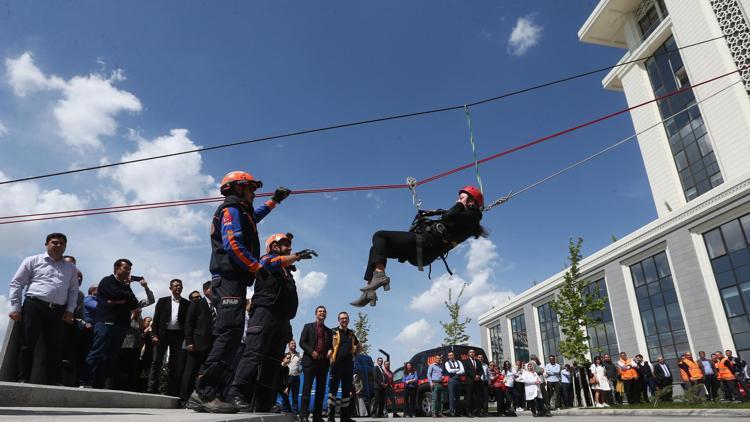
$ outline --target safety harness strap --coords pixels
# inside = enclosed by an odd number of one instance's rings
[[[416,233],[416,254],[417,266],[419,271],[423,271],[423,241],[422,234],[420,233]]]

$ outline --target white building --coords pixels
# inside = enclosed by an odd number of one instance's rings
[[[712,351],[731,349],[750,359],[750,97],[750,51],[748,15],[750,0],[601,0],[578,32],[580,41],[625,49],[621,62],[639,61],[614,68],[603,80],[604,89],[623,91],[628,103],[632,106],[725,73],[740,72],[631,111],[631,117],[638,132],[666,119],[663,124],[637,137],[659,218],[582,261],[582,272],[593,288],[609,298],[601,328],[588,327],[592,355],[627,351],[631,356],[640,353],[651,362],[661,355],[672,363],[683,351]],[[558,355],[560,335],[556,316],[549,306],[562,280],[563,271],[479,317],[483,345],[494,360],[528,360],[528,354]],[[730,34],[726,37],[671,52],[667,51]]]

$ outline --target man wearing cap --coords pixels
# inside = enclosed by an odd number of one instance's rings
[[[211,223],[210,236],[212,250],[210,262],[212,301],[217,313],[214,331],[215,339],[210,353],[200,371],[195,391],[191,395],[186,407],[194,410],[216,413],[233,413],[237,411],[235,406],[225,401],[223,395],[227,380],[231,380],[230,365],[242,338],[247,290],[254,282],[257,272],[268,272],[259,264],[260,244],[256,225],[279,203],[289,196],[291,190],[284,188],[277,188],[272,199],[254,209],[253,204],[256,190],[263,184],[247,172],[234,171],[227,174],[222,180],[220,190],[225,199],[215,212]]]

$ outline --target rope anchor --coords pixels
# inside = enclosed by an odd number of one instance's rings
[[[489,205],[485,206],[482,211],[489,211],[496,206],[501,205],[507,202],[514,196],[515,196],[512,190],[508,193],[508,194],[499,198],[493,202]]]
[[[413,177],[409,176],[406,180],[407,185],[412,194],[412,198],[413,204],[416,208],[419,213],[420,209],[421,211],[422,201],[418,196],[416,192],[417,183],[417,179]]]

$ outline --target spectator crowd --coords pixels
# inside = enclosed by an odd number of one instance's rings
[[[351,416],[398,417],[401,408],[405,417],[417,417],[419,384],[429,382],[433,417],[464,415],[470,417],[488,416],[490,402],[497,402],[497,413],[511,416],[528,409],[536,416],[551,416],[551,411],[574,406],[602,407],[672,399],[672,385],[679,382],[684,390],[711,400],[746,401],[750,380],[747,364],[729,350],[707,354],[701,350],[696,360],[688,351],[675,362],[666,362],[661,356],[649,364],[640,353],[631,359],[624,351],[614,361],[610,355],[596,356],[591,363],[560,364],[552,354],[545,365],[533,354],[528,362],[488,362],[472,349],[462,361],[449,351],[446,362],[438,355],[423,374],[407,361],[402,378],[396,381],[389,362],[379,357],[370,373],[354,373],[354,357],[361,352],[360,342],[349,327],[348,313],[338,312],[336,328],[326,327],[327,309],[321,305],[315,309],[315,320],[305,325],[297,342],[292,338],[281,351],[280,370],[269,379],[263,379],[263,372],[243,376],[246,339],[234,351],[234,362],[228,373],[238,374],[230,388],[241,388],[248,401],[233,404],[239,411],[252,411],[256,383],[282,399],[276,410],[299,414],[302,422],[322,422],[325,414],[333,422],[338,411],[341,422],[353,422]],[[84,279],[73,256],[64,255],[68,240],[64,234],[54,232],[46,237],[46,253],[25,258],[10,283],[10,318],[20,324],[21,340],[18,356],[18,382],[32,382],[32,373],[40,373],[45,384],[114,389],[178,396],[185,405],[193,393],[200,370],[213,346],[217,310],[212,299],[211,280],[203,284],[202,292],[192,291],[184,299],[182,280],[174,279],[169,282],[170,295],[156,299],[145,278],[130,274],[134,264],[124,257],[113,262],[113,272],[88,288],[86,296],[80,290]],[[139,301],[132,289],[138,282],[146,298]],[[155,304],[153,318],[142,316],[142,309]],[[39,338],[44,340],[44,350],[36,350]],[[311,404],[313,383],[316,391]],[[35,372],[35,361],[42,364]],[[372,380],[371,393],[367,381]]]

